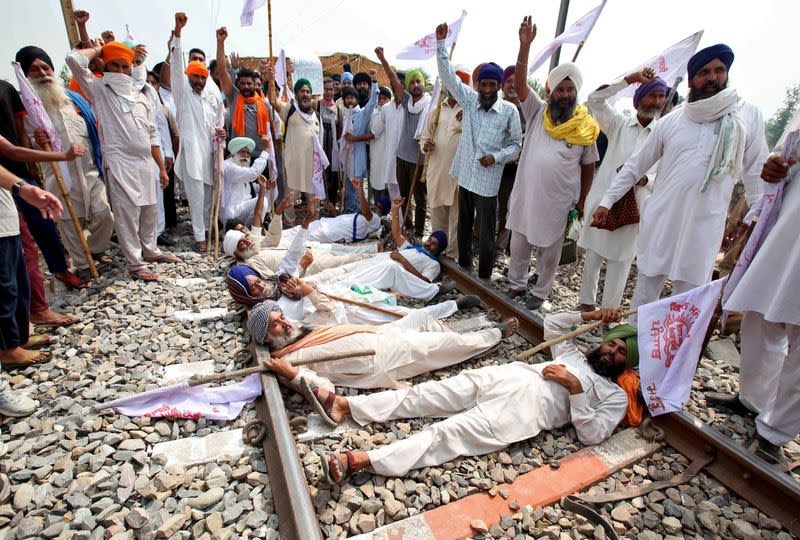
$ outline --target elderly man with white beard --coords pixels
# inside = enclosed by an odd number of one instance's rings
[[[647,139],[626,162],[615,178],[593,215],[593,225],[606,223],[609,209],[658,161],[659,165],[652,192],[641,218],[637,250],[638,277],[631,304],[632,309],[659,299],[667,277],[672,280],[672,294],[679,294],[709,282],[721,243],[734,184],[741,180],[744,184],[747,201],[751,209],[763,193],[763,183],[760,177],[761,167],[768,155],[763,117],[757,108],[741,99],[734,88],[728,88],[728,71],[734,60],[734,53],[727,45],[717,44],[697,52],[688,62],[689,102],[659,121]]]
[[[262,174],[268,164],[269,156],[268,151],[262,151],[251,165],[251,154],[256,147],[255,141],[247,137],[235,137],[227,144],[231,156],[223,162],[222,171],[222,179],[223,185],[221,207],[221,217],[223,222],[233,219],[237,219],[247,223],[262,223],[268,209],[267,205],[262,204],[260,213],[256,216],[255,211],[258,200],[258,195],[254,193],[253,186]],[[269,148],[270,141],[268,136],[262,136],[262,148]]]
[[[310,364],[309,368],[334,383],[356,388],[399,388],[398,379],[405,379],[460,363],[486,351],[498,344],[501,339],[513,335],[517,327],[517,319],[508,319],[494,327],[473,332],[459,333],[452,330],[425,310],[412,310],[410,314],[394,322],[378,326],[358,324],[330,324],[314,327],[285,317],[283,311],[277,302],[269,300],[255,306],[247,319],[248,330],[256,342],[269,348],[272,357],[281,358],[298,350],[304,359],[320,359],[344,352],[375,351],[371,354],[325,363]],[[318,312],[333,311],[333,305],[310,284],[293,277],[294,289],[310,299]],[[477,306],[479,299],[474,296],[466,296],[451,302],[450,308],[464,309]],[[312,385],[309,390],[316,391],[316,385]]]
[[[93,107],[77,93],[65,89],[54,70],[52,60],[42,48],[27,45],[18,51],[15,58],[40,98],[56,133],[65,148],[73,144],[81,144],[93,151],[66,163],[71,181],[68,194],[80,224],[90,233],[87,241],[91,252],[97,263],[110,263],[111,259],[105,254],[109,247],[114,228],[114,221],[101,177],[102,161],[101,147]],[[89,266],[77,233],[70,219],[70,215],[65,212],[60,221],[61,237],[80,278],[85,279],[89,277],[88,270]],[[35,140],[38,147],[42,149],[50,142],[44,130],[36,130],[26,114],[25,125],[30,140]],[[65,206],[61,192],[57,185],[52,167],[43,167],[45,186]]]

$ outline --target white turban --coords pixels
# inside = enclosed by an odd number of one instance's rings
[[[235,253],[237,249],[238,243],[245,235],[243,232],[234,229],[230,229],[225,235],[223,242],[223,250],[226,255],[233,257],[235,257]]]
[[[547,81],[550,92],[553,92],[558,85],[567,78],[571,80],[575,86],[577,92],[580,92],[583,80],[582,75],[577,65],[571,62],[567,62],[559,65],[550,71],[547,78]]]

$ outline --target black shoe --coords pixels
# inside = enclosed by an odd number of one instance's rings
[[[531,295],[526,302],[525,305],[526,308],[532,311],[536,311],[541,307],[544,302],[544,299],[533,295]]]
[[[539,277],[540,276],[536,273],[535,272],[531,278],[530,278],[528,283],[531,285],[536,285],[538,281]]]
[[[739,395],[731,395],[713,392],[705,393],[706,404],[713,407],[723,407],[741,416],[746,416],[755,417],[758,413],[750,409],[741,401]]]
[[[475,295],[463,295],[456,298],[456,303],[459,310],[471,309],[480,306],[480,298]]]
[[[431,300],[432,301],[436,300],[437,301],[441,299],[444,296],[453,292],[456,288],[455,283],[449,281],[447,282],[442,282],[439,286],[439,290],[436,294]]]
[[[526,290],[524,289],[518,290],[509,288],[505,293],[505,297],[506,296],[510,299],[514,300],[518,298],[524,298],[526,294]]]
[[[157,236],[157,245],[167,247],[171,247],[176,245],[175,241],[165,234],[162,234]]]
[[[765,439],[761,436],[757,434],[754,444],[750,447],[753,449],[756,456],[771,464],[778,465],[786,464],[786,458],[782,451],[782,447],[773,444]]]

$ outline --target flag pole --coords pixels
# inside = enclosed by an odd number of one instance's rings
[[[573,64],[575,62],[585,43],[585,40],[581,40],[579,43],[577,48],[573,56],[572,60]]]
[[[62,197],[68,210],[73,226],[78,237],[85,255],[92,278],[98,278],[99,276],[96,266],[85,236],[73,206],[57,163],[51,161],[50,165],[62,195]],[[44,145],[44,151],[52,152],[52,150],[49,142]],[[88,212],[89,209],[84,209]]]
[[[555,33],[555,37],[560,36],[564,31],[566,27],[566,20],[569,8],[569,0],[561,0],[560,5]],[[561,45],[559,45],[555,52],[551,55],[550,70],[554,69],[559,64]]]
[[[403,217],[403,222],[401,227],[401,231],[405,226],[410,215],[411,203],[411,199],[414,195],[414,190],[417,179],[417,174],[419,167],[419,163],[422,153],[419,149],[417,162],[412,179],[412,182],[409,193],[409,202],[406,206],[406,211]],[[442,95],[438,101],[436,109],[434,113],[432,130],[431,133],[431,139],[434,139],[438,127],[441,110],[444,100],[444,95]],[[426,159],[422,171],[420,178],[425,178],[428,170],[429,159]],[[456,43],[454,42],[451,46],[449,54],[449,60],[452,61],[454,50]],[[416,200],[414,200],[414,205],[416,205]],[[444,84],[442,84],[442,88],[444,88]]]

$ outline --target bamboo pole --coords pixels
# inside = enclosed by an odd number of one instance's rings
[[[528,350],[516,355],[516,360],[522,360],[527,358],[558,343],[568,340],[586,333],[590,332],[604,324],[603,321],[596,321],[590,324],[582,326],[573,331],[544,342]],[[631,309],[623,312],[623,317],[626,317],[636,313],[637,309]]]
[[[341,180],[339,188],[339,195],[340,213],[344,215],[345,209],[345,182],[350,182],[349,173],[349,161],[351,149],[351,143],[347,140],[345,150],[345,158],[344,169],[341,176]]]
[[[328,293],[321,292],[326,296],[332,300],[338,301],[371,310],[389,315],[399,319],[405,316],[404,314],[393,311],[370,304],[333,295]]]
[[[71,219],[73,226],[82,246],[91,274],[93,278],[98,278],[99,276],[96,266],[81,226],[73,206],[59,168],[56,162],[51,161],[50,166],[55,177]],[[44,145],[44,150],[51,152],[52,150],[49,142]]]
[[[216,197],[214,202],[215,210],[215,220],[213,225],[214,229],[214,252],[213,256],[216,260],[219,255],[219,215],[221,203],[222,179],[222,165],[224,149],[223,148],[223,144],[220,140],[217,144],[216,173],[217,188]]]
[[[577,48],[573,56],[572,60],[573,64],[575,62],[585,43],[585,40],[581,40],[579,43]]]

